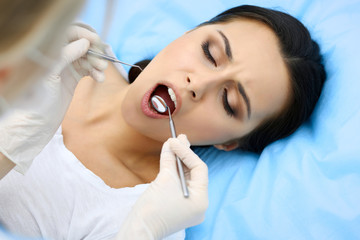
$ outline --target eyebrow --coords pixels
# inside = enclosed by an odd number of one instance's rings
[[[224,41],[225,47],[225,52],[227,56],[230,61],[232,60],[232,53],[228,38],[225,35],[221,30],[217,30],[218,33],[220,34]]]
[[[237,86],[238,90],[240,94],[243,98],[245,102],[247,109],[248,119],[250,119],[251,113],[250,101],[244,89],[243,85],[239,82],[238,81]]]
[[[251,110],[250,101],[247,95],[243,86],[240,82],[238,82],[237,87],[240,94],[243,98],[245,102],[247,109],[248,119],[250,119],[251,114]],[[221,30],[217,30],[218,33],[220,34],[224,41],[225,47],[225,52],[229,60],[232,61],[232,53],[229,41],[227,37],[225,35]]]

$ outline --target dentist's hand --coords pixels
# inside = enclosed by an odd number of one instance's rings
[[[98,81],[103,81],[104,77],[102,72],[106,68],[107,64],[104,60],[91,58],[86,55],[88,49],[93,47],[96,51],[102,43],[97,34],[81,26],[74,25],[69,28],[67,34],[67,44],[62,50],[60,62],[53,70],[51,75],[35,84],[28,92],[14,103],[12,107],[0,118],[0,152],[9,160],[16,164],[18,172],[25,173],[34,159],[51,139],[60,125],[63,119],[71,100],[79,79],[86,75],[90,75]]]
[[[68,45],[62,50],[62,60],[53,73],[53,75],[59,75],[62,79],[72,83],[76,86],[77,82],[84,76],[90,76],[98,82],[103,82],[105,78],[103,71],[107,68],[107,61],[91,55],[86,54],[89,49],[91,49],[97,52],[103,53],[105,46],[96,32],[89,25],[78,23],[72,25],[67,29],[66,36]]]
[[[173,138],[164,143],[161,154],[160,163],[160,171],[157,177],[140,197],[135,204],[123,225],[116,239],[134,239],[134,235],[138,239],[161,239],[178,231],[201,223],[205,217],[205,212],[208,206],[208,173],[206,164],[190,149],[190,145],[185,135],[180,135],[177,139]],[[181,159],[187,168],[186,177],[189,193],[189,198],[184,198],[176,165],[175,153]]]

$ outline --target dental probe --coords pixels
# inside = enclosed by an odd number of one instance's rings
[[[113,57],[100,53],[90,50],[89,49],[87,53],[101,58],[109,61],[122,64],[130,66],[139,68],[142,72],[143,69],[140,66],[136,65],[129,64],[121,61]]]
[[[167,105],[165,101],[159,96],[155,95],[151,98],[151,102],[156,111],[163,113],[167,110],[169,115],[169,120],[171,133],[173,138],[177,137],[173,120],[171,114],[170,109]],[[181,183],[182,188],[184,197],[187,198],[189,197],[189,194],[187,186],[185,181],[185,177],[183,167],[181,161],[177,155],[176,157],[177,165]]]

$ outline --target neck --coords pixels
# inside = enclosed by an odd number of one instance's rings
[[[122,101],[128,88],[128,84],[124,81],[119,81],[119,78],[112,82],[111,78],[107,78],[107,82],[99,84],[91,80],[84,79],[80,82],[78,87],[79,91],[75,92],[72,103],[63,124],[63,128],[64,138],[67,137],[67,142],[71,145],[84,149],[84,152],[91,148],[91,152],[96,152],[103,155],[120,162],[127,167],[131,169],[140,168],[145,165],[152,164],[159,164],[161,148],[163,143],[156,141],[145,136],[134,129],[125,121],[121,112]]]
[[[149,138],[145,136],[138,132],[129,125],[124,120],[121,113],[118,109],[120,109],[120,105],[117,109],[119,112],[114,115],[115,108],[111,111],[114,116],[113,118],[105,120],[104,122],[99,124],[99,129],[103,129],[105,133],[100,140],[102,141],[102,145],[105,146],[107,151],[112,155],[118,159],[122,159],[125,164],[126,161],[128,166],[133,164],[137,165],[141,162],[151,159],[159,160],[160,153],[161,151],[162,143]]]

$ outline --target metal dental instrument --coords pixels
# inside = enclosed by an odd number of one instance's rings
[[[100,53],[90,50],[89,49],[87,53],[104,59],[109,61],[122,64],[138,68],[142,71],[143,70],[140,66],[136,65],[129,64],[121,61],[113,57]]]
[[[170,109],[167,105],[165,101],[159,96],[155,95],[151,98],[151,102],[153,106],[158,112],[163,113],[167,110],[169,115],[169,120],[171,133],[173,138],[177,137],[173,120],[171,114]],[[176,157],[177,165],[181,183],[182,188],[184,197],[187,198],[189,197],[189,194],[187,186],[185,181],[185,177],[183,167],[181,161],[177,155]]]

